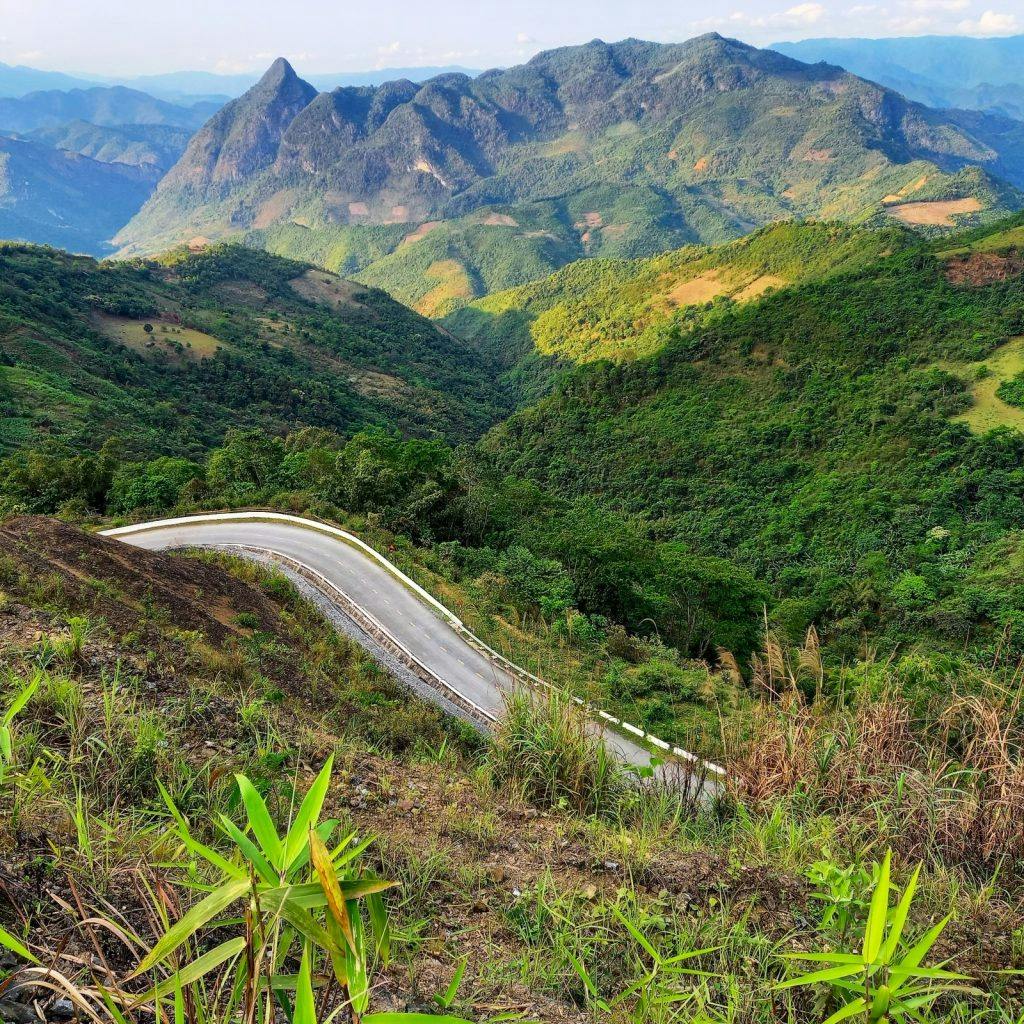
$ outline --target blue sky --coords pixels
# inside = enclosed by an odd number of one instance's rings
[[[1004,35],[1024,31],[1024,0],[746,0],[531,0],[502,3],[462,0],[244,0],[0,0],[0,62],[105,75],[156,73],[182,69],[233,72],[257,71],[278,55],[288,56],[302,73],[457,63],[479,68],[517,63],[539,50],[600,37],[611,41],[629,36],[675,42],[712,29],[756,44],[815,36],[951,34]]]

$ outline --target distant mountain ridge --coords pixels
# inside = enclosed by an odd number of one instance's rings
[[[0,129],[21,132],[52,128],[75,121],[83,121],[102,127],[147,124],[183,127],[195,130],[204,124],[219,108],[219,104],[204,102],[185,106],[168,103],[143,92],[118,86],[83,89],[39,91],[19,98],[0,98]]]
[[[693,241],[724,241],[773,220],[816,215],[882,223],[892,215],[921,226],[973,221],[1014,208],[1022,199],[1012,185],[1024,183],[1024,123],[973,112],[935,112],[833,66],[813,66],[713,34],[678,44],[594,42],[539,54],[524,65],[470,77],[449,73],[419,85],[407,80],[318,94],[280,59],[253,89],[221,110],[196,137],[146,205],[115,239],[125,254],[156,251],[194,236],[218,238],[248,233],[251,242],[288,255],[306,258],[380,286],[429,315],[440,315],[484,292],[521,283],[585,255],[641,256]]]
[[[258,81],[260,74],[227,74],[203,71],[179,71],[131,76],[100,76],[67,74],[62,72],[41,70],[21,65],[15,66],[0,63],[0,97],[21,97],[35,91],[85,89],[100,87],[124,87],[149,93],[153,97],[175,103],[191,103],[204,100],[222,103],[243,93]],[[421,81],[447,73],[480,74],[478,70],[456,65],[443,66],[399,67],[347,72],[328,72],[306,76],[317,88],[324,91],[343,86],[377,85],[399,78]]]
[[[808,62],[825,61],[894,89],[914,100],[938,107],[961,107],[998,112],[1024,120],[1024,35],[1007,37],[977,38],[962,36],[925,36],[902,38],[822,38],[772,44],[772,48],[793,58]]]
[[[106,163],[74,153],[61,151],[37,142],[0,136],[0,239],[27,239],[76,251],[94,251],[145,201],[162,172],[154,166],[131,166],[123,162]]]

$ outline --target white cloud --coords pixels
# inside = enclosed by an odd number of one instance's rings
[[[985,10],[978,19],[970,19],[962,21],[958,26],[959,31],[969,35],[994,36],[1011,34],[1021,30],[1021,23],[1016,14],[1005,12],[997,12],[993,10]]]
[[[915,11],[924,12],[932,11],[937,12],[953,12],[965,10],[970,6],[972,0],[905,0],[904,6]]]
[[[745,11],[734,11],[727,15],[707,18],[691,24],[694,29],[703,31],[727,25],[736,30],[747,29],[765,29],[776,30],[792,28],[797,29],[814,25],[821,21],[828,13],[824,4],[813,2],[804,2],[784,10],[764,15],[754,16]]]
[[[795,25],[805,25],[817,23],[826,14],[826,9],[822,4],[815,2],[805,2],[797,5],[775,16],[782,22]]]
[[[537,41],[529,34],[525,32],[518,32],[515,38],[516,45],[524,45],[533,43]]]

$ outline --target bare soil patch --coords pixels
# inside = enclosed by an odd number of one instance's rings
[[[425,272],[426,277],[437,280],[438,284],[421,297],[414,307],[422,315],[433,318],[439,317],[450,311],[454,303],[460,300],[472,299],[474,295],[471,282],[464,266],[454,259],[436,260]]]
[[[664,295],[670,305],[680,306],[706,303],[718,296],[726,294],[729,290],[728,286],[721,281],[721,271],[714,269],[705,272],[697,277],[688,279],[677,283]]]
[[[928,226],[951,227],[955,226],[954,216],[979,212],[983,208],[981,202],[975,197],[954,200],[940,200],[903,203],[889,207],[888,211],[889,215],[909,225],[916,226]]]
[[[519,223],[510,215],[498,213],[491,213],[480,222],[486,226],[495,226],[518,227]]]
[[[740,302],[750,301],[760,296],[769,289],[785,287],[788,283],[786,280],[776,275],[766,274],[758,277],[732,296],[735,301]]]
[[[441,226],[442,221],[426,221],[409,234],[405,236],[399,246],[399,248],[414,243],[423,238],[435,229]]]
[[[945,275],[950,284],[962,287],[981,287],[1019,276],[1024,270],[1024,254],[1017,252],[1006,253],[984,252],[976,252],[965,257],[952,259],[946,264]]]
[[[356,297],[365,291],[364,287],[325,271],[311,268],[298,277],[289,281],[290,287],[299,295],[309,301],[337,309],[353,306],[361,306]]]
[[[268,227],[286,215],[298,195],[298,191],[294,189],[287,189],[276,192],[261,205],[253,221],[253,227],[259,229]]]

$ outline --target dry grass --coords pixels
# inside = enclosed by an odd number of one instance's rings
[[[928,728],[919,719],[920,711],[898,692],[807,698],[804,692],[822,680],[815,636],[794,655],[787,653],[771,635],[754,661],[754,677],[765,697],[753,710],[743,733],[727,737],[730,788],[747,806],[767,808],[782,798],[802,796],[823,812],[872,822],[903,855],[958,867],[982,876],[1000,867],[1011,876],[1024,869],[1024,723],[1020,683],[1009,691],[989,682],[975,692],[951,695]]]
[[[359,305],[356,296],[366,289],[352,282],[322,270],[311,269],[289,282],[290,287],[299,295],[309,301],[337,309]]]
[[[165,360],[179,364],[199,361],[213,356],[227,346],[212,335],[183,326],[155,319],[148,321],[132,319],[104,314],[96,314],[94,319],[99,330],[116,342],[152,360]],[[147,324],[153,329],[148,333],[145,329]]]

